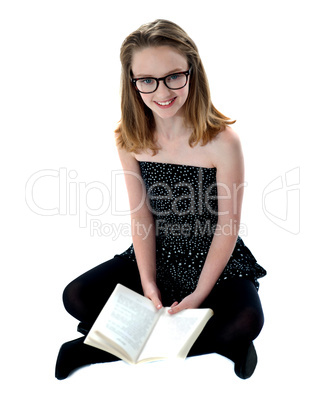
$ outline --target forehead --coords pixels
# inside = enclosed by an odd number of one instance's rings
[[[175,49],[171,47],[167,46],[160,46],[158,47],[148,47],[134,52],[132,60],[132,69],[134,76],[141,76],[145,75],[150,76],[161,76],[177,70],[179,71],[187,70],[188,66],[187,59],[179,52]]]

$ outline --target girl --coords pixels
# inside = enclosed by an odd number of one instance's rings
[[[128,250],[82,275],[69,284],[63,294],[64,305],[68,312],[80,321],[78,329],[85,336],[118,282],[150,298],[158,310],[164,305],[170,306],[169,314],[176,314],[183,309],[205,307],[213,308],[215,314],[209,321],[189,353],[190,356],[216,352],[233,360],[236,374],[243,379],[250,378],[257,364],[257,355],[252,342],[259,334],[263,325],[263,313],[258,294],[258,280],[267,273],[257,262],[238,234],[240,223],[244,176],[243,157],[239,137],[229,126],[235,122],[220,113],[212,104],[206,75],[196,45],[180,27],[166,20],[158,20],[144,25],[127,37],[121,47],[122,79],[121,120],[116,132],[117,147],[124,172],[130,202],[133,243]],[[56,378],[63,379],[79,367],[89,364],[117,360],[114,356],[84,344],[82,337],[62,345],[56,364]]]

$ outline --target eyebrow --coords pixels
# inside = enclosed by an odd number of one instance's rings
[[[174,69],[165,74],[163,77],[167,76],[173,73],[185,71],[187,71],[180,68],[175,68],[177,69]],[[136,77],[139,78],[145,78],[147,77],[158,78],[153,75],[149,74],[137,74]],[[134,77],[135,79],[135,76]]]

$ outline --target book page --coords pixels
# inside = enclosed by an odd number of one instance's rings
[[[109,300],[96,321],[88,336],[86,343],[91,344],[91,331],[94,335],[93,338],[100,337],[105,339],[105,344],[109,338],[124,349],[131,358],[131,360],[135,360],[141,351],[145,342],[158,318],[158,313],[153,304],[150,300],[128,289],[121,285],[118,285],[113,295]]]
[[[155,319],[156,312],[155,309],[152,310],[133,300],[122,294],[118,296],[115,308],[110,317],[109,321],[106,325],[107,331],[115,333],[115,341],[125,348],[131,348],[135,352],[141,349],[147,337],[150,332]]]
[[[174,315],[168,313],[169,308],[165,308],[163,313],[160,317],[148,341],[139,357],[139,360],[158,358],[176,357],[183,349],[185,355],[189,350],[193,343],[212,314],[212,311],[208,309],[194,309],[184,310]],[[184,355],[178,357],[185,357]]]
[[[104,338],[101,334],[97,332],[93,332],[91,335],[91,340],[85,341],[85,343],[97,348],[101,349],[114,355],[132,364],[133,360],[129,354],[116,343],[110,339]]]

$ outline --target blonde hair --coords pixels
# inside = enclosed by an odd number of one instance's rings
[[[145,105],[131,81],[132,75],[132,60],[134,52],[148,47],[169,46],[175,49],[187,59],[188,65],[192,67],[190,78],[190,85],[188,97],[184,105],[185,119],[186,124],[194,129],[188,141],[191,147],[200,143],[204,146],[229,124],[235,123],[218,111],[211,102],[208,80],[201,60],[196,45],[183,29],[174,23],[166,20],[159,19],[151,23],[144,24],[125,39],[121,47],[120,58],[122,66],[121,85],[121,119],[115,132],[118,146],[128,151],[137,153],[144,150],[151,149],[155,155],[159,149],[154,140],[153,132],[155,127],[155,123],[152,111]]]

